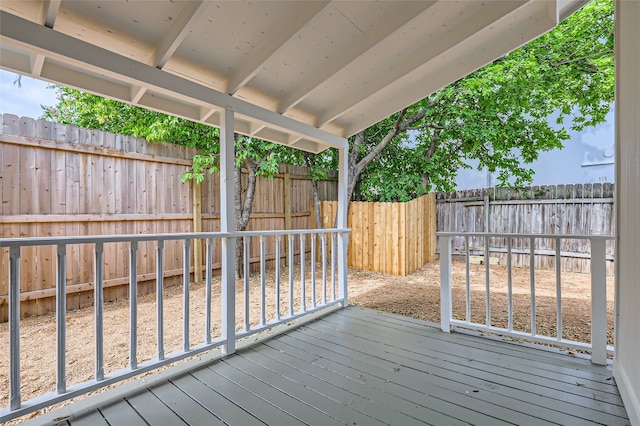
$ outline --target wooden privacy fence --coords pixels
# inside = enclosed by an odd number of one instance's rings
[[[180,179],[191,165],[196,149],[166,143],[150,143],[142,139],[3,114],[1,118],[0,153],[0,238],[165,233],[191,232],[199,228],[206,233],[220,230],[219,181],[217,175],[208,175],[199,188]],[[275,179],[259,178],[248,230],[307,229],[310,224],[311,179],[305,167],[283,166]],[[23,248],[21,259],[21,312],[24,316],[54,312],[56,247]],[[73,246],[67,256],[67,305],[70,310],[93,305],[93,246]],[[123,243],[105,244],[104,263],[105,301],[124,299],[128,294],[128,246]],[[138,278],[140,295],[155,289],[155,252],[151,245],[141,242],[138,248]],[[182,278],[182,249],[180,241],[167,242],[164,251],[165,284],[181,283]],[[8,249],[0,249],[0,322],[7,319],[8,267]],[[334,180],[319,181],[320,199],[337,199],[337,185]],[[214,268],[219,268],[220,246],[214,247]],[[251,251],[251,259],[258,263],[259,247],[253,245]],[[268,259],[274,259],[275,248],[269,245],[267,250]],[[191,272],[195,269],[192,255]]]
[[[534,186],[520,190],[511,188],[497,188],[460,191],[452,193],[437,193],[437,231],[450,232],[476,232],[538,234],[615,235],[613,192],[615,187],[611,183],[566,185]],[[590,273],[591,257],[589,240],[563,239],[560,247],[563,271]],[[535,239],[535,268],[546,269],[555,269],[555,239]],[[513,266],[529,267],[530,239],[522,238],[513,241]],[[500,263],[506,264],[507,241],[503,238],[490,238],[490,255],[499,259]],[[607,274],[614,274],[614,241],[607,241]],[[471,254],[482,255],[484,251],[484,238],[471,238],[469,243]],[[464,238],[458,237],[452,241],[454,253],[464,253]]]
[[[351,229],[348,248],[348,263],[349,267],[395,275],[405,276],[415,271],[427,263],[435,259],[436,247],[436,225],[435,194],[433,193],[405,203],[359,202],[351,202],[349,206],[348,225]],[[337,206],[337,201],[322,201],[321,207],[323,227],[333,227]]]

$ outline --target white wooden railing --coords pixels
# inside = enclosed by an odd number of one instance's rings
[[[466,233],[437,232],[439,241],[441,284],[441,329],[446,332],[459,328],[491,333],[539,343],[587,351],[591,353],[592,363],[603,365],[607,363],[607,354],[613,354],[614,348],[607,345],[606,259],[607,241],[614,240],[612,235],[566,235],[520,234]],[[563,240],[589,240],[591,245],[591,342],[586,342],[567,339],[563,337],[562,309],[562,285],[561,248]],[[555,270],[556,336],[539,335],[536,325],[536,274],[535,269],[536,239],[553,240],[555,248]],[[512,258],[514,242],[526,241],[528,248],[529,265],[530,331],[518,330],[514,324],[513,288],[512,273]],[[488,241],[492,238],[506,239],[507,297],[507,311],[508,319],[506,328],[492,325],[490,249]],[[484,252],[485,290],[485,322],[474,322],[471,317],[470,258],[469,246],[470,238],[480,238],[485,240]],[[463,249],[456,254],[464,256],[466,267],[465,303],[466,311],[464,320],[453,318],[452,281],[452,238],[464,239]]]
[[[9,350],[9,405],[0,409],[0,423],[89,392],[191,356],[219,347],[224,355],[233,352],[237,340],[333,305],[347,305],[346,252],[348,229],[328,229],[319,230],[259,231],[253,232],[168,234],[0,239],[0,248],[8,248],[8,259],[0,259],[9,265],[8,323],[9,328],[8,347],[0,350]],[[22,248],[38,246],[57,246],[56,275],[56,386],[54,392],[25,401],[21,400],[20,362],[21,356],[20,339],[20,275]],[[94,306],[95,328],[94,349],[95,353],[93,379],[81,383],[67,384],[66,277],[67,247],[81,244],[94,245]],[[105,374],[104,343],[108,336],[104,332],[103,270],[104,262],[104,245],[125,242],[129,247],[129,335],[128,366],[121,370]],[[156,319],[157,344],[155,358],[138,363],[138,245],[141,241],[155,243]],[[183,240],[183,305],[182,319],[164,318],[164,248],[166,241]],[[193,319],[189,301],[191,245],[195,238],[206,242],[205,308],[200,321],[204,321],[204,336],[198,343],[190,341],[190,324]],[[231,248],[235,247],[235,238],[242,238],[244,246],[244,305],[243,324],[236,329],[235,283],[234,272],[225,270],[225,265],[233,265]],[[219,240],[223,243],[222,262],[220,337],[212,337],[212,303],[213,243]],[[249,263],[249,246],[255,243],[260,244],[260,315],[258,319],[250,318]],[[275,311],[266,317],[266,259],[265,246],[268,239],[275,239],[275,281],[274,285]],[[182,349],[166,355],[164,345],[166,320],[171,326],[182,327]],[[285,255],[288,260],[288,279],[282,280],[280,275],[281,259]],[[281,291],[284,287],[288,292],[288,307],[282,314],[280,307]],[[298,283],[294,281],[296,269],[299,273]],[[283,238],[288,241],[287,250],[283,244]],[[309,291],[306,280],[310,281]]]

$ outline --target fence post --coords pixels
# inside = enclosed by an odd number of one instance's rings
[[[591,357],[592,363],[600,365],[607,365],[607,354],[606,350],[607,342],[607,315],[606,292],[606,239],[601,239],[591,238],[591,297],[592,301],[591,338],[592,352]]]
[[[450,321],[452,314],[451,264],[451,237],[445,236],[440,236],[439,246],[440,244],[440,278],[441,282],[440,288],[441,316],[440,320],[441,326],[441,330],[447,332],[451,331]]]

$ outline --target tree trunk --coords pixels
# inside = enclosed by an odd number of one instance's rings
[[[360,151],[359,147],[365,143],[366,134],[364,130],[353,136],[349,142],[348,176],[347,197],[347,203],[352,200],[353,195],[359,175],[363,171],[365,167],[373,161],[395,137],[408,130],[416,123],[423,119],[426,113],[426,109],[422,109],[413,116],[407,117],[408,108],[404,108],[399,114],[391,129],[384,136],[377,145],[374,146],[365,157],[358,161],[358,154]]]
[[[317,229],[322,229],[323,227],[321,216],[320,204],[318,187],[318,183],[316,180],[312,180],[312,189],[314,209],[315,220]]]
[[[242,171],[240,166],[236,166],[234,171],[235,191],[234,196],[236,223],[236,231],[245,231],[248,225],[256,188],[258,162],[246,160],[245,162],[248,172],[246,191],[244,195],[244,201],[242,197],[243,190],[242,185]],[[243,238],[236,239],[236,276],[241,279],[244,275],[243,260],[243,254],[244,250],[243,243]]]

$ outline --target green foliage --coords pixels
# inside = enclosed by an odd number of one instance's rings
[[[421,118],[398,135],[361,173],[359,184],[361,195],[368,199],[399,200],[431,190],[453,190],[458,169],[469,168],[470,160],[478,160],[478,168],[497,172],[499,185],[524,186],[532,181],[533,173],[528,164],[537,159],[540,152],[560,148],[569,137],[567,129],[579,131],[604,121],[614,99],[613,42],[614,28],[612,0],[594,0],[546,35],[499,59],[410,107],[403,118],[403,124],[417,117]],[[390,132],[398,114],[364,131],[366,141],[350,154],[362,159]],[[559,124],[552,128],[550,121]]]
[[[156,142],[162,141],[197,148],[208,154],[219,152],[219,130],[215,128],[120,102],[61,86],[52,86],[57,92],[58,103],[54,106],[43,106],[44,116],[48,120],[64,124],[133,136]]]

